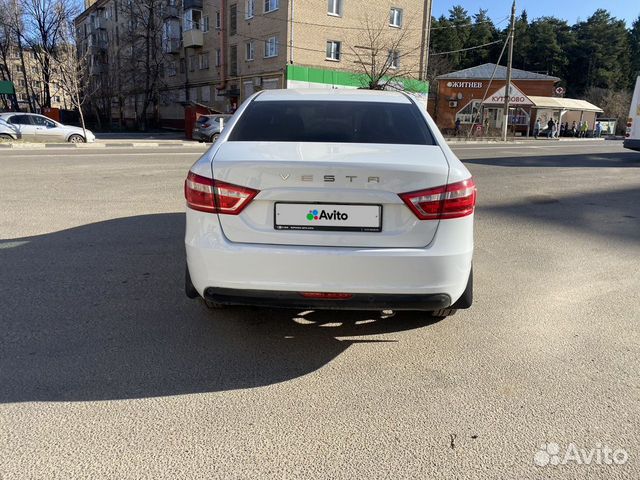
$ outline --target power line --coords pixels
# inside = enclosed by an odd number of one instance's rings
[[[499,43],[500,43],[504,40],[498,40],[491,42],[480,45],[449,51],[443,52],[431,53],[429,54],[433,56],[450,54],[482,48]]]

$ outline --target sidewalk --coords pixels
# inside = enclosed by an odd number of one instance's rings
[[[530,137],[507,138],[506,142],[498,138],[456,137],[444,137],[448,144],[502,144],[506,143],[511,144],[533,144],[537,143],[546,144],[562,143],[567,142],[601,142],[607,140],[605,137],[596,138],[570,138],[572,137],[554,138],[555,139],[541,137],[537,139]]]
[[[179,147],[183,147],[205,150],[212,144],[206,143],[200,143],[195,141],[183,140],[145,139],[137,139],[123,138],[121,139],[98,139],[96,142],[75,144],[71,143],[41,143],[21,142],[21,141],[5,143],[0,143],[0,149],[91,149],[114,148],[145,148],[168,147],[174,148]]]

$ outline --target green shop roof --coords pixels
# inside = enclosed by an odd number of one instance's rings
[[[342,71],[323,69],[293,65],[287,65],[287,79],[289,80],[321,84],[325,84],[352,87],[360,87],[367,84],[367,78],[364,74]],[[429,86],[427,82],[412,79],[394,78],[392,82],[402,84],[405,91],[417,93],[428,93]]]

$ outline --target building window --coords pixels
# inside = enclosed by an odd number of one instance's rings
[[[255,11],[255,0],[246,0],[245,9],[245,19],[249,19],[253,17],[254,17]]]
[[[185,31],[194,30],[200,30],[202,27],[202,11],[195,9],[189,9],[185,10],[183,18],[183,28]]]
[[[217,67],[221,66],[222,60],[222,53],[220,48],[217,48],[215,52],[215,63],[216,67]]]
[[[229,74],[233,77],[238,75],[237,49],[237,45],[232,45],[233,46],[230,46],[229,54],[230,52],[229,59]]]
[[[338,61],[340,60],[341,50],[341,42],[335,41],[327,41],[326,46],[326,60]]]
[[[398,51],[389,51],[388,60],[390,68],[395,69],[399,68],[400,66],[400,55]]]
[[[207,52],[199,54],[199,68],[200,70],[204,70],[209,69],[209,54],[210,53]]]
[[[220,28],[221,30],[221,13],[220,11],[216,11],[215,16],[215,28],[219,30]]]
[[[189,58],[189,71],[193,72],[194,71],[196,70],[197,63],[197,59],[196,55],[190,55]]]
[[[342,15],[342,0],[328,0],[328,13],[329,15],[340,16]]]
[[[278,56],[278,40],[276,36],[272,36],[265,40],[265,52],[264,57],[269,58]]]
[[[186,60],[183,58],[180,59],[179,70],[181,74],[184,74],[186,70]]]
[[[210,25],[209,16],[204,16],[203,19],[203,32],[209,32],[210,28]]]
[[[176,62],[174,61],[170,61],[167,67],[166,73],[167,71],[167,76],[172,77],[176,76],[177,72],[176,66]]]
[[[237,4],[232,4],[234,5],[230,5],[229,16],[229,34],[232,35],[236,35],[237,31]]]
[[[279,7],[279,0],[264,0],[264,13],[267,13],[278,9]]]
[[[390,15],[389,24],[390,26],[399,28],[402,27],[403,14],[403,10],[399,8],[393,7],[390,11]]]
[[[248,61],[253,61],[255,57],[255,43],[254,41],[250,41],[245,43],[245,59]]]

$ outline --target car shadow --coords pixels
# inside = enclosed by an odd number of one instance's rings
[[[293,379],[318,369],[357,342],[390,342],[393,338],[379,339],[376,335],[418,328],[431,324],[434,320],[424,313],[402,313],[387,315],[375,312],[304,312],[277,309],[233,308],[210,312],[201,302],[187,299],[183,293],[184,257],[183,242],[184,214],[176,213],[121,218],[38,236],[0,241],[0,297],[0,402],[109,400],[185,394],[264,386]],[[366,337],[349,340],[349,336]]]
[[[640,153],[631,151],[623,151],[625,152],[590,153],[551,155],[524,155],[516,157],[493,157],[465,159],[463,152],[461,155],[465,164],[473,164],[503,167],[566,168],[594,168],[599,167],[622,168],[640,168]]]

